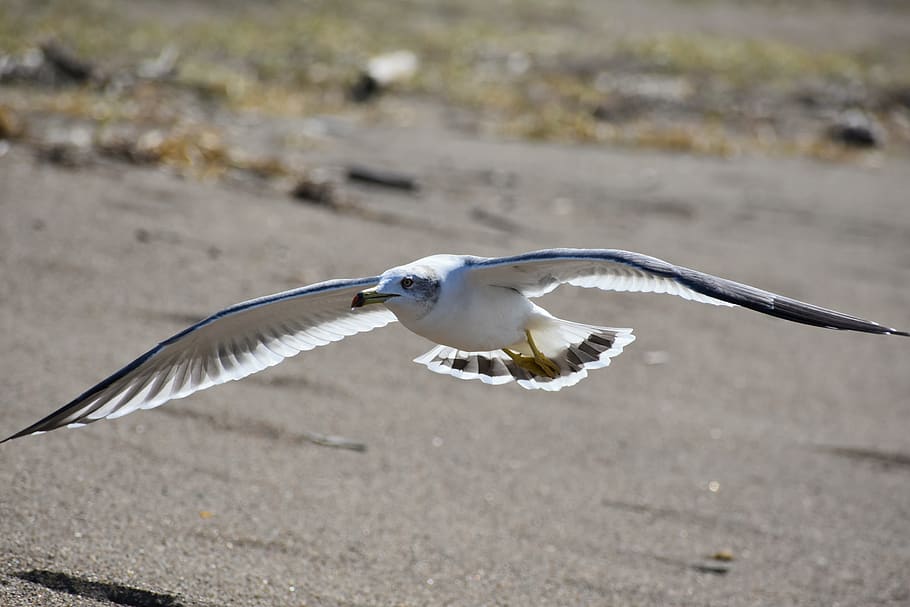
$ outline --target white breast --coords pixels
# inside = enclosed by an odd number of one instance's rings
[[[526,297],[512,289],[489,286],[473,286],[469,289],[460,275],[453,278],[450,274],[435,305],[423,318],[408,320],[400,319],[408,329],[434,342],[467,351],[489,351],[506,347],[524,339],[524,329],[535,307]]]

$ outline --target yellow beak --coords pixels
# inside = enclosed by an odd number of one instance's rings
[[[399,296],[396,294],[387,294],[379,293],[376,288],[372,288],[357,293],[353,298],[351,305],[352,308],[357,308],[365,306],[365,305],[381,303],[391,298]]]

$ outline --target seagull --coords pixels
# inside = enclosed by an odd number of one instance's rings
[[[413,332],[437,344],[429,352],[413,360],[434,372],[496,385],[516,381],[522,388],[555,391],[578,383],[590,370],[604,367],[635,339],[630,328],[596,326],[557,318],[532,301],[564,284],[610,291],[664,293],[707,304],[742,307],[790,321],[831,329],[906,336],[910,333],[633,252],[613,249],[546,249],[513,256],[490,258],[465,255],[437,254],[386,270],[380,276],[331,280],[239,303],[209,316],[164,341],[46,417],[1,442],[62,427],[79,427],[100,420],[120,417],[139,409],[150,409],[201,390],[258,372],[302,352],[398,321]]]

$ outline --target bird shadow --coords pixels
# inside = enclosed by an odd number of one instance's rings
[[[312,443],[322,446],[348,450],[358,452],[366,452],[367,444],[340,436],[329,435],[298,429],[295,433],[259,420],[245,419],[239,422],[232,422],[211,414],[196,411],[186,408],[162,408],[162,413],[170,416],[193,419],[201,422],[216,430],[235,433],[294,444]]]
[[[888,470],[894,469],[910,471],[910,454],[893,451],[887,451],[869,448],[829,445],[821,445],[815,448],[820,451],[856,461],[865,462],[877,465]]]
[[[113,583],[91,581],[75,576],[59,572],[44,570],[35,569],[12,574],[20,579],[43,586],[51,590],[129,607],[182,607],[182,603],[173,595],[153,592]]]

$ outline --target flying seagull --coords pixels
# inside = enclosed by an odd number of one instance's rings
[[[613,291],[667,293],[698,302],[722,306],[740,306],[783,319],[824,328],[906,336],[910,333],[680,266],[639,253],[609,249],[546,249],[509,257],[489,258],[461,255],[432,255],[367,278],[331,280],[239,303],[214,314],[166,340],[43,419],[1,442],[66,426],[79,427],[101,419],[121,417],[138,409],[150,409],[220,383],[242,378],[276,364],[286,358],[398,320],[409,330],[439,345],[414,360],[435,372],[496,385],[516,381],[522,388],[554,391],[578,383],[590,370],[607,366],[634,338],[631,329],[596,326],[559,319],[531,301],[564,284]]]

